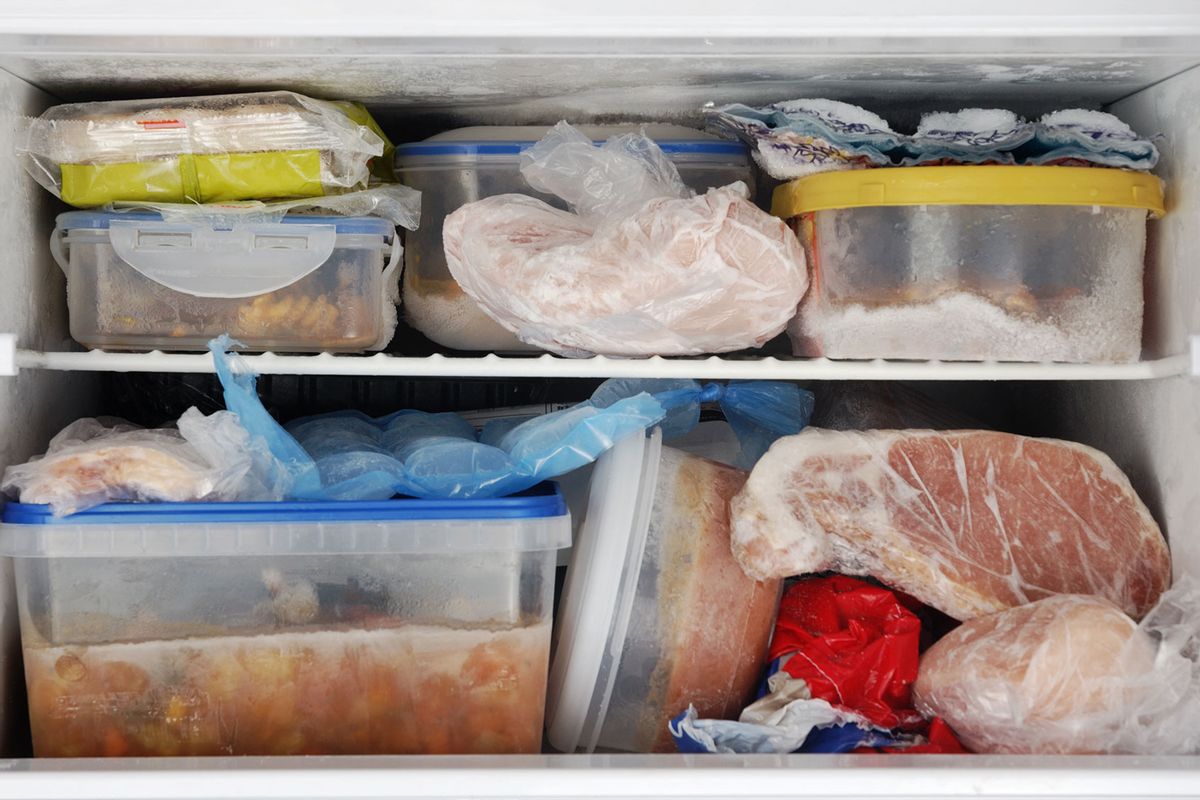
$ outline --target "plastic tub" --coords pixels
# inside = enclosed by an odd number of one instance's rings
[[[248,224],[229,231],[192,223],[165,222],[158,214],[74,211],[59,215],[52,239],[52,252],[67,276],[71,336],[86,347],[114,350],[204,350],[210,339],[227,332],[252,350],[354,352],[382,349],[390,340],[396,326],[396,268],[401,252],[392,224],[379,218],[288,215],[279,223]]]
[[[761,676],[779,596],[780,582],[755,582],[743,573],[731,555],[728,502],[746,480],[745,472],[663,446],[657,429],[650,437],[634,436],[622,440],[596,463],[586,519],[573,550],[558,614],[547,704],[547,728],[550,745],[563,752],[606,750],[637,752],[673,752],[668,721],[692,704],[704,718],[734,718],[751,698]]]
[[[814,175],[780,186],[775,194],[773,213],[791,219],[813,269],[813,284],[789,330],[796,355],[851,359],[872,358],[1116,363],[1136,361],[1141,353],[1146,215],[1163,213],[1162,183],[1153,175],[1110,169],[1051,166],[948,166],[865,170]]]
[[[556,551],[570,542],[570,521],[557,486],[545,485],[518,496],[497,500],[223,504],[111,504],[55,520],[44,506],[11,504],[4,510],[0,539],[3,554],[13,556],[34,750],[38,757],[327,754],[538,753],[541,747]]]
[[[481,126],[448,131],[421,142],[397,146],[397,173],[403,182],[422,191],[422,217],[419,229],[407,235],[402,295],[405,319],[437,344],[454,349],[508,352],[535,350],[487,316],[453,279],[445,263],[442,234],[444,218],[464,204],[497,194],[516,193],[535,196],[558,208],[566,208],[561,198],[534,192],[519,173],[519,154],[542,138],[550,128],[531,126],[518,127]],[[754,190],[754,173],[748,152],[742,143],[723,140],[690,128],[672,125],[647,125],[645,130],[674,162],[685,184],[698,191],[741,181]],[[580,130],[600,143],[614,135],[642,130],[638,125],[580,126]]]

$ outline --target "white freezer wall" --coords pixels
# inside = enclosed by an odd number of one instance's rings
[[[1042,397],[1034,401],[1050,415],[1045,427],[1059,436],[1085,442],[1109,453],[1126,472],[1169,536],[1176,577],[1185,573],[1200,577],[1200,377],[1184,376],[1144,382],[1084,382],[1048,385],[1030,390]],[[1147,351],[1185,353],[1194,338],[1200,338],[1200,79],[1200,68],[1188,71],[1136,93],[1109,108],[1138,131],[1163,134],[1162,159],[1156,172],[1166,180],[1168,215],[1153,225],[1148,246],[1147,315],[1158,322],[1146,329]],[[1193,360],[1200,368],[1200,349],[1193,349]]]
[[[11,153],[20,116],[38,114],[53,100],[26,82],[0,70],[0,185],[9,193],[0,204],[0,331],[14,333],[21,345],[52,349],[68,348],[64,280],[61,270],[52,262],[46,243],[56,203],[44,190],[30,181]],[[97,378],[92,375],[25,370],[12,377],[0,377],[0,466],[21,462],[45,449],[46,441],[71,420],[89,412],[95,406]],[[13,711],[24,709],[24,693],[11,565],[7,559],[0,559],[0,752],[9,752],[10,744],[27,720],[10,718]]]

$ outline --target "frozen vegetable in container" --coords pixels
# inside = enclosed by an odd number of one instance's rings
[[[448,131],[424,141],[397,146],[397,172],[402,181],[424,193],[421,227],[407,236],[403,290],[403,307],[406,320],[439,345],[462,350],[519,351],[535,350],[487,316],[453,279],[447,267],[443,247],[442,225],[445,218],[464,204],[497,195],[516,193],[536,197],[558,208],[567,207],[559,197],[533,191],[520,172],[520,156],[550,130],[543,126],[480,126]],[[658,144],[678,170],[683,182],[697,192],[742,181],[754,190],[754,174],[748,151],[742,143],[727,141],[685,126],[645,125],[644,132]],[[581,126],[580,130],[600,144],[613,135],[642,130],[638,125]]]
[[[251,350],[352,352],[382,349],[390,340],[396,326],[396,270],[402,250],[392,224],[380,218],[288,215],[278,222],[235,224],[228,229],[209,223],[164,220],[158,213],[76,211],[59,215],[51,240],[52,253],[66,274],[71,336],[87,347],[111,350],[205,350],[210,339],[227,332]]]
[[[731,555],[728,502],[744,482],[745,472],[661,445],[660,429],[647,436],[628,436],[596,463],[586,517],[569,566],[558,613],[547,706],[547,728],[550,745],[563,752],[607,750],[638,752],[674,752],[667,723],[691,704],[705,717],[734,718],[753,695],[764,665],[779,594],[779,581],[755,582],[742,572]]]
[[[492,500],[295,503],[110,504],[55,519],[44,505],[9,504],[0,527],[0,552],[13,558],[35,756],[39,757],[333,754],[537,753],[541,748],[556,551],[570,544],[570,519],[557,486],[544,484],[521,495]]]
[[[865,170],[812,175],[781,186],[775,192],[773,213],[791,220],[811,263],[813,284],[789,330],[796,355],[846,359],[873,358],[1124,363],[1140,357],[1143,313],[1143,273],[1148,217],[1164,213],[1162,182],[1152,175],[1115,169],[1055,166],[932,166]]]

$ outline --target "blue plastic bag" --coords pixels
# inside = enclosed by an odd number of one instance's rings
[[[666,417],[660,424],[665,442],[687,433],[698,424],[702,403],[717,403],[742,447],[735,464],[742,469],[751,469],[776,439],[799,433],[808,423],[814,410],[814,395],[793,384],[774,381],[732,381],[727,384],[708,383],[703,385],[691,380],[653,379],[625,379],[615,378],[605,382],[592,394],[591,403],[603,408],[621,398],[640,392],[651,393],[666,409]]]
[[[227,403],[252,436],[263,441],[276,463],[263,467],[273,469],[278,484],[287,487],[280,495],[297,500],[382,500],[398,494],[431,499],[498,497],[518,492],[592,462],[622,438],[662,423],[670,436],[686,433],[698,423],[701,403],[718,402],[743,446],[739,461],[750,467],[776,438],[799,432],[812,414],[813,396],[793,385],[773,382],[735,382],[726,386],[685,381],[607,381],[590,400],[561,411],[534,417],[495,420],[480,433],[459,415],[405,410],[376,419],[352,410],[301,418],[282,427],[264,408],[255,391],[255,376],[240,367],[238,357],[224,352],[234,342],[224,336],[210,344]]]

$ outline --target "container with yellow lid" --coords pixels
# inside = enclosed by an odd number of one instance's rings
[[[1051,166],[940,166],[875,169],[816,174],[780,186],[774,194],[773,213],[791,220],[812,264],[813,284],[790,331],[796,355],[849,359],[872,358],[1113,363],[1136,361],[1140,355],[1143,306],[1142,286],[1147,218],[1165,213],[1162,183],[1152,175],[1112,169]]]

